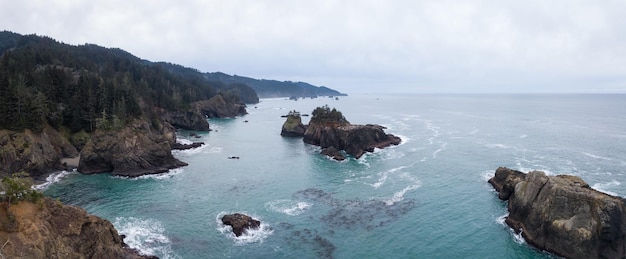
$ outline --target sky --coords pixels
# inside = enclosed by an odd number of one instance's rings
[[[76,45],[87,43],[123,49],[138,57],[152,61],[165,61],[195,68],[203,72],[220,72],[265,79],[300,81],[326,86],[347,93],[626,93],[626,1],[620,0],[538,0],[516,1],[509,0],[423,1],[318,0],[314,1],[280,0],[178,0],[117,0],[103,1],[65,0],[0,0],[0,29],[23,34],[45,35],[65,43]]]

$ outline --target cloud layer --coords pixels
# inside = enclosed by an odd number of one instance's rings
[[[46,35],[70,44],[93,43],[108,47],[119,47],[145,59],[177,63],[209,72],[216,71],[261,78],[302,81],[328,86],[348,93],[389,91],[396,92],[626,92],[626,20],[621,17],[626,5],[625,1],[448,1],[444,0],[428,1],[241,1],[121,1],[82,1],[78,0],[48,1],[27,0],[23,1],[1,0],[0,21],[4,29],[24,34]]]

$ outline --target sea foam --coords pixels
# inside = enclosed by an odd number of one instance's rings
[[[301,201],[297,201],[286,199],[279,200],[271,201],[265,204],[266,209],[272,211],[282,213],[291,216],[296,216],[301,214],[305,212],[310,209],[313,204],[311,203]]]
[[[164,234],[165,230],[160,221],[153,219],[141,219],[133,217],[118,217],[113,224],[118,229],[119,233],[126,236],[124,242],[129,245],[129,247],[136,249],[143,255],[156,255],[162,258],[178,258],[171,249],[171,243],[167,236]]]
[[[618,194],[607,190],[607,188],[611,189],[609,188],[615,187],[621,185],[621,184],[619,181],[613,180],[612,181],[604,183],[597,183],[592,185],[592,188],[599,191],[606,193],[613,196],[619,196]]]
[[[76,174],[77,172],[75,169],[71,171],[63,171],[54,173],[50,175],[46,178],[46,182],[43,183],[38,185],[35,185],[31,188],[42,191],[46,189],[51,185],[60,181],[67,176],[72,174]]]
[[[261,243],[268,237],[273,233],[273,229],[266,223],[264,221],[253,215],[243,212],[241,213],[248,215],[253,218],[261,221],[260,227],[256,229],[247,229],[241,236],[237,237],[232,231],[232,227],[228,225],[223,224],[221,220],[223,216],[228,214],[232,214],[232,212],[227,212],[223,211],[218,213],[216,217],[217,230],[221,233],[234,241],[236,245],[244,245],[257,242]]]

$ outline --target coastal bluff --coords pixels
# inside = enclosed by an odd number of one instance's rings
[[[312,112],[312,116],[308,126],[298,124],[299,118],[293,119],[297,116],[289,116],[283,127],[283,132],[288,131],[295,132],[286,127],[286,125],[291,125],[300,131],[304,128],[303,141],[308,144],[319,146],[322,148],[322,153],[336,160],[342,160],[346,158],[340,153],[342,151],[358,159],[367,152],[373,152],[375,148],[384,148],[393,145],[397,145],[401,143],[401,138],[384,132],[385,127],[373,124],[359,125],[351,124],[340,112],[335,109],[331,109],[327,106],[317,108]]]
[[[130,248],[123,242],[123,238],[109,221],[89,214],[83,209],[72,206],[64,205],[49,198],[45,197],[35,203],[24,201],[10,205],[6,202],[0,202],[0,238],[2,245],[0,252],[3,258],[126,258],[130,259],[149,258],[157,257],[140,255],[136,250]]]
[[[606,194],[593,189],[579,177],[568,175],[547,176],[543,171],[532,171],[527,174],[500,166],[496,171],[495,176],[488,181],[498,193],[499,199],[508,200],[508,209],[509,213],[505,221],[514,231],[521,234],[529,244],[543,250],[568,258],[626,258],[626,208],[624,199]]]

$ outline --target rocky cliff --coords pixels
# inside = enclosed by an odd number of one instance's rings
[[[115,130],[103,131],[99,130],[95,132],[90,140],[81,151],[80,161],[78,171],[87,174],[106,172],[110,172],[115,175],[135,177],[140,175],[165,172],[170,169],[188,165],[176,159],[171,153],[171,146],[175,141],[175,129],[167,123],[163,123],[156,126],[143,120],[135,120],[127,126],[119,130]]]
[[[210,118],[226,118],[239,116],[247,114],[246,108],[245,104],[235,103],[231,102],[227,102],[221,95],[217,95],[208,100],[200,101],[192,103],[192,110],[197,113],[205,115]]]
[[[353,156],[358,159],[367,152],[373,152],[375,148],[383,148],[392,145],[397,145],[401,142],[400,138],[391,134],[386,134],[383,126],[370,124],[364,125],[351,125],[353,124],[344,125],[332,123],[310,123],[304,135],[304,142],[310,144],[319,146],[323,148],[335,147],[338,150],[343,150],[348,154]]]
[[[209,124],[205,116],[199,112],[189,111],[165,111],[164,109],[160,109],[159,113],[162,114],[162,119],[166,122],[177,128],[188,130],[199,131],[210,131]]]
[[[87,214],[85,210],[76,207],[63,205],[48,198],[42,198],[37,204],[25,201],[9,206],[6,202],[0,203],[0,238],[1,247],[0,252],[3,258],[87,258],[155,258],[147,256],[142,256],[124,244],[123,238],[109,221]]]
[[[77,150],[58,131],[46,126],[41,133],[35,133],[29,130],[18,132],[6,130],[0,130],[0,176],[7,175],[23,170],[29,172],[32,177],[36,178],[52,171],[63,169],[60,159],[64,157],[74,157],[78,156]]]
[[[499,194],[499,199],[508,200],[509,214],[505,222],[517,232],[521,232],[528,243],[540,249],[548,251],[567,258],[626,258],[626,213],[624,199],[606,194],[593,189],[579,177],[567,175],[547,176],[543,172],[535,171],[525,174],[521,172],[501,167],[496,170],[496,174],[489,181]]]

